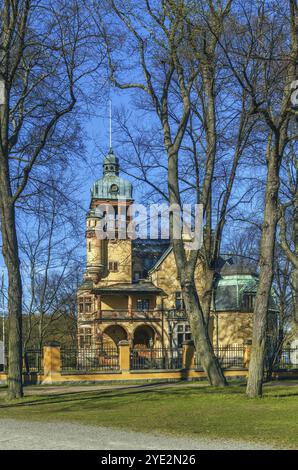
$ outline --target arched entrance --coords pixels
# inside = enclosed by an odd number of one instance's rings
[[[118,343],[123,340],[127,340],[127,333],[125,329],[122,326],[118,325],[112,325],[107,327],[104,331],[102,335],[102,343],[104,347],[111,347],[113,348],[118,347]]]
[[[140,325],[135,329],[133,339],[133,347],[137,349],[148,348],[152,347],[154,344],[156,338],[156,334],[154,329],[151,326],[147,325]]]

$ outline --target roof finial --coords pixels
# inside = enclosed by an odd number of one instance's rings
[[[112,102],[110,98],[109,100],[109,137],[110,149],[112,149]]]

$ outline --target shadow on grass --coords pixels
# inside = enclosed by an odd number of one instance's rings
[[[94,403],[103,400],[112,399],[111,405],[116,406],[122,404],[114,401],[118,399],[123,400],[130,398],[132,402],[135,397],[142,397],[142,401],[149,401],[161,399],[184,399],[193,398],[197,396],[205,397],[210,396],[218,396],[218,398],[224,397],[241,396],[245,399],[249,400],[245,394],[245,384],[231,384],[227,387],[219,388],[209,387],[205,385],[180,383],[171,384],[162,382],[164,383],[145,384],[119,387],[115,390],[110,389],[108,390],[73,391],[62,393],[56,393],[37,396],[34,400],[26,397],[21,401],[1,404],[0,409],[21,408],[36,406],[59,405],[67,405],[69,403],[85,403],[90,402],[94,407]],[[283,390],[280,394],[275,388],[274,392],[267,389],[264,398],[274,399],[279,398],[288,398],[298,396],[298,391],[293,393],[293,388],[287,393]]]
[[[20,402],[14,403],[7,403],[0,405],[0,409],[20,407],[34,406],[54,404],[66,404],[70,402],[79,402],[88,401],[94,399],[98,400],[110,398],[113,399],[130,397],[143,395],[145,399],[146,395],[149,400],[156,399],[155,395],[159,395],[160,398],[172,397],[173,398],[193,396],[199,394],[217,394],[221,392],[226,394],[237,393],[243,393],[239,390],[232,390],[233,387],[212,389],[206,386],[190,385],[186,386],[185,382],[177,383],[174,385],[182,385],[183,388],[172,387],[167,383],[139,385],[118,388],[114,390],[74,391],[63,393],[56,393],[38,397],[33,400],[27,400],[26,398]]]

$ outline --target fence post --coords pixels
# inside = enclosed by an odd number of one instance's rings
[[[189,341],[184,341],[182,344],[183,351],[182,352],[182,365],[183,369],[194,369],[195,367],[195,360],[194,362],[195,357],[195,353],[194,342],[191,340],[187,340]]]
[[[251,340],[247,340],[244,344],[244,345],[243,364],[244,368],[249,368],[249,366],[251,355],[252,342]]]
[[[118,343],[119,351],[119,369],[122,371],[129,371],[130,369],[130,346],[128,341],[126,340],[122,340]]]
[[[44,375],[43,384],[50,384],[55,382],[61,375],[61,357],[60,344],[56,342],[52,342],[43,347],[43,359]]]

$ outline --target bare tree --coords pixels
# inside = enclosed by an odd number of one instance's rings
[[[23,333],[23,349],[26,350],[28,344],[32,344],[33,336],[35,347],[42,348],[49,333],[53,334],[55,326],[59,324],[62,318],[69,318],[76,322],[76,308],[75,304],[76,292],[80,278],[80,267],[82,263],[80,257],[80,248],[83,235],[80,230],[75,208],[75,201],[70,201],[60,192],[58,193],[59,186],[67,185],[68,191],[72,191],[72,181],[67,177],[59,178],[63,181],[56,182],[52,180],[51,189],[48,187],[46,195],[36,197],[35,205],[30,197],[30,211],[35,210],[30,216],[32,229],[29,233],[24,226],[19,228],[20,248],[22,260],[22,276],[25,293],[23,297],[23,307],[26,329]],[[27,222],[29,216],[27,212]]]
[[[262,389],[268,320],[268,307],[274,271],[274,259],[277,223],[279,215],[278,206],[278,197],[280,185],[280,169],[285,150],[290,140],[289,125],[291,121],[292,113],[290,106],[291,84],[295,78],[298,55],[297,16],[297,4],[295,0],[290,1],[278,7],[276,15],[272,15],[274,7],[271,2],[262,1],[259,6],[249,1],[244,9],[245,14],[235,11],[235,33],[233,39],[228,34],[228,39],[225,43],[221,43],[223,49],[226,53],[230,67],[241,85],[247,92],[251,98],[254,113],[260,118],[263,123],[265,161],[267,166],[266,183],[264,194],[264,210],[261,241],[260,246],[260,272],[259,283],[254,312],[252,357],[250,363],[247,391],[248,397],[262,396]]]
[[[293,291],[294,314],[293,317],[294,321],[298,324],[298,171],[297,146],[296,141],[291,141],[290,147],[285,159],[284,168],[284,176],[280,198],[280,217],[279,221],[280,231],[280,244],[288,260],[292,267],[291,278],[291,283]],[[297,122],[296,125],[295,129],[297,129]]]
[[[142,98],[141,106],[156,116],[162,133],[163,149],[168,159],[164,165],[159,161],[159,168],[165,171],[168,184],[166,189],[149,177],[149,167],[154,168],[159,160],[150,153],[150,160],[141,158],[140,148],[126,125],[126,133],[138,159],[140,174],[138,178],[151,185],[156,194],[181,208],[186,196],[190,202],[202,203],[206,222],[204,244],[201,250],[195,249],[187,253],[184,242],[173,238],[173,216],[170,221],[170,233],[181,287],[194,341],[202,365],[207,372],[211,385],[225,385],[226,381],[214,354],[208,331],[208,325],[216,263],[219,256],[221,240],[238,163],[253,126],[247,106],[246,90],[237,97],[239,106],[234,116],[237,122],[232,151],[227,158],[226,172],[222,178],[222,190],[217,212],[217,222],[214,235],[214,207],[213,196],[220,187],[214,183],[224,165],[218,156],[218,140],[216,102],[218,75],[218,40],[223,32],[226,19],[229,15],[232,1],[206,3],[178,0],[159,3],[147,1],[134,2],[112,1],[105,2],[111,7],[111,14],[104,14],[97,8],[92,9],[93,16],[106,43],[111,83],[123,90],[137,90]],[[202,293],[198,294],[195,284],[195,278],[198,259],[203,269],[202,278],[204,282]],[[126,80],[128,62],[125,57],[128,51],[134,65],[129,67],[135,80]]]
[[[16,219],[16,204],[21,205],[21,197],[30,195],[30,182],[33,175],[42,179],[42,174],[48,163],[58,153],[68,136],[70,122],[66,117],[74,110],[77,100],[83,95],[79,86],[91,71],[95,71],[98,66],[90,58],[90,50],[101,47],[92,42],[86,31],[88,17],[78,1],[60,1],[2,0],[0,4],[1,14],[0,49],[0,80],[3,91],[3,99],[0,106],[0,200],[3,255],[8,272],[9,320],[9,352],[8,395],[11,399],[22,397],[22,366],[21,362],[22,350],[21,340],[22,334],[22,288]]]

